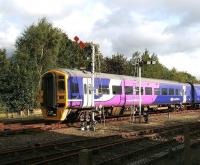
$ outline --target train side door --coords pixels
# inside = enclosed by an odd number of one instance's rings
[[[128,106],[132,105],[135,105],[136,104],[136,100],[135,89],[136,84],[132,82],[128,83],[125,82],[124,89],[125,93],[124,91],[125,95],[125,105],[130,105]]]
[[[90,94],[92,94],[91,90],[92,84],[91,78],[83,78],[83,87],[84,91],[83,92],[84,94],[83,107],[91,107],[92,105],[92,95]]]

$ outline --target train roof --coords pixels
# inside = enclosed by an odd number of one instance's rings
[[[125,75],[120,75],[114,74],[102,73],[96,72],[95,75],[95,77],[100,78],[115,79],[124,80],[122,79],[131,80],[136,80],[137,82],[138,78],[138,77],[129,76]],[[71,76],[89,77],[91,77],[91,72],[89,72],[84,70],[70,69],[60,68],[56,70],[58,70],[67,73],[65,74],[69,74]],[[142,76],[142,80],[144,81],[153,82],[157,82],[168,83],[175,84],[179,83],[180,85],[180,83],[181,82],[167,80],[159,79],[147,78],[143,78]],[[188,84],[186,83],[181,83],[182,84]]]

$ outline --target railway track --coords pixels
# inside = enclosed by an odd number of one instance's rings
[[[14,121],[10,122],[12,123],[7,122],[3,123],[0,123],[0,136],[4,136],[13,135],[20,133],[33,132],[43,131],[56,129],[63,128],[67,128],[72,126],[75,127],[79,128],[80,127],[80,123],[78,122],[70,123],[65,121],[65,122],[60,123],[60,122],[55,123],[48,122],[50,121],[45,121],[42,119],[38,119],[36,120],[30,120],[20,121],[21,120]],[[200,112],[200,110],[191,110],[187,111],[183,111],[166,113],[157,113],[149,114],[150,117],[154,117],[163,115],[168,115],[168,116],[172,114],[174,115],[190,113],[195,113]],[[112,117],[108,117],[106,120],[106,122],[119,121],[126,120],[133,121],[133,118],[130,117],[130,115],[122,115],[120,116]]]
[[[65,128],[69,127],[69,125],[65,124],[58,123],[50,124],[43,123],[37,124],[29,124],[25,125],[18,123],[17,124],[13,124],[3,125],[0,126],[0,136],[6,136],[26,133],[31,133],[31,132],[33,133],[56,129]]]
[[[107,144],[114,143],[126,140],[121,137],[122,136],[115,135],[113,136],[104,137],[96,138],[91,138],[80,140],[72,141],[68,142],[64,141],[50,142],[45,144],[33,146],[28,146],[26,147],[13,149],[1,152],[0,153],[0,160],[2,165],[27,164],[30,164],[36,162],[47,159],[50,157],[57,157],[61,155],[66,154],[76,153],[83,149],[88,148],[94,148],[98,146],[103,146]]]
[[[176,150],[181,149],[183,149],[183,144],[179,142],[174,138],[176,134],[175,133],[181,134],[179,133],[183,131],[183,126],[178,128],[180,129],[170,129],[170,132],[175,132],[167,138],[164,136],[162,139],[161,137],[157,140],[152,140],[151,138],[147,138],[146,136],[139,137],[135,139],[129,139],[125,141],[115,143],[97,147],[93,148],[90,148],[89,153],[90,153],[90,157],[92,157],[94,163],[100,165],[117,164],[121,165],[122,163],[126,162],[125,160],[131,161],[133,164],[137,163],[138,165],[140,164],[151,163],[161,157],[157,154],[159,154],[163,152],[167,152],[167,153],[175,148]],[[79,154],[81,153],[71,153],[71,154],[58,157],[57,157],[36,163],[34,164],[36,165],[47,164],[74,164],[74,165],[78,164],[77,160],[79,159]],[[196,124],[192,125],[188,125],[188,128],[189,126],[191,130],[195,130],[192,128],[197,128]],[[160,135],[168,135],[169,131],[164,130],[162,134],[162,131]],[[199,136],[199,131],[195,131],[190,134],[192,134],[196,135],[197,133]],[[198,128],[200,127],[198,123]]]
[[[180,144],[173,138],[179,135],[183,134],[183,129],[185,125],[178,125],[169,127],[157,128],[153,130],[139,131],[137,133],[127,132],[132,135],[130,136],[123,136],[126,132],[122,132],[121,135],[117,135],[105,137],[97,138],[92,138],[75,141],[65,142],[67,141],[52,142],[35,146],[30,146],[21,148],[17,148],[13,150],[8,150],[0,153],[0,158],[1,164],[5,165],[20,164],[62,164],[78,164],[79,155],[80,151],[87,149],[92,153],[93,160],[97,164],[110,164],[115,161],[116,162],[120,161],[124,159],[125,156],[127,158],[134,157],[135,159],[131,161],[138,161],[139,159],[138,155],[144,155],[147,151],[156,154],[157,150],[161,151],[169,148],[169,146],[172,148]],[[191,130],[200,130],[200,124],[195,123],[186,125]],[[199,131],[194,133],[199,134]]]
[[[200,110],[183,110],[185,111],[180,111],[168,112],[154,113],[150,112],[152,113],[149,113],[149,117],[164,116],[177,115],[182,114],[195,113],[200,112]],[[128,115],[124,115],[112,116],[106,118],[106,122],[109,121],[117,121],[126,120],[130,120],[130,119],[132,120],[130,115],[126,114]]]
[[[97,164],[101,165],[108,164],[122,164],[123,159],[126,159],[135,158],[131,161],[141,161],[145,155],[146,159],[147,158],[146,153],[152,153],[147,156],[154,158],[152,157],[159,152],[171,149],[176,147],[180,147],[180,143],[173,138],[176,134],[174,133],[178,133],[178,136],[183,130],[183,124],[181,128],[181,126],[178,126],[180,127],[175,129],[169,128],[169,130],[163,130],[163,132],[160,130],[160,138],[156,140],[152,140],[152,137],[156,136],[157,137],[159,135],[151,135],[151,139],[147,136],[141,135],[143,136],[137,136],[137,138],[133,139],[129,139],[122,141],[117,142],[104,145],[93,148],[88,148],[94,163]],[[74,165],[78,164],[79,154],[79,152],[73,153],[71,152],[70,154],[57,157],[43,161],[35,163],[35,165],[48,164],[74,164]],[[188,125],[192,131],[194,127],[197,128],[196,124],[192,125]],[[169,132],[173,132],[173,135],[170,135],[170,139],[165,137],[167,135],[169,136]],[[148,159],[152,161],[154,159]],[[198,123],[198,128],[200,127]],[[197,133],[196,131],[195,134]]]

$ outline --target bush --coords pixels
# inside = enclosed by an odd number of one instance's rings
[[[0,113],[5,113],[7,111],[7,107],[5,103],[1,100],[0,101]]]

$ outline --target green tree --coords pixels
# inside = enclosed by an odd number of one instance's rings
[[[103,64],[103,57],[99,49],[99,45],[92,43],[88,43],[90,42],[85,43],[86,47],[84,48],[80,48],[79,44],[69,39],[67,35],[63,33],[63,37],[61,43],[61,47],[58,55],[57,66],[59,67],[71,69],[74,68],[79,69],[83,68],[91,70],[92,52],[92,46],[90,45],[95,45],[96,63],[96,67],[95,65],[96,71],[99,71],[99,60],[101,64],[102,62]],[[103,66],[102,64],[101,67]]]
[[[58,53],[57,64],[57,66],[65,68],[77,68],[81,65],[80,64],[79,60],[80,61],[79,57],[81,57],[82,51],[78,44],[69,39],[68,36],[64,33],[63,32],[60,47],[60,49]]]
[[[29,26],[17,40],[16,43],[16,50],[12,58],[12,62],[11,71],[12,79],[11,86],[13,94],[11,98],[10,97],[12,107],[15,109],[21,110],[33,108],[35,105],[36,98],[40,85],[41,78],[42,74],[48,70],[48,69],[56,66],[58,54],[61,46],[61,42],[63,35],[60,29],[56,28],[44,18],[36,24]]]
[[[153,78],[160,79],[171,80],[181,82],[198,82],[198,81],[195,77],[190,74],[186,72],[179,72],[174,68],[173,68],[170,70],[160,63],[158,57],[153,53],[154,54],[150,54],[148,50],[145,50],[143,53],[139,52],[137,52],[133,53],[132,58],[128,61],[132,64],[130,65],[136,66],[133,70],[134,70],[134,74],[132,74],[130,75],[137,76],[138,76],[137,71],[137,66],[135,64],[137,63],[140,57],[145,64],[145,61],[154,61],[157,63],[153,65],[149,65],[143,64],[142,67],[142,77]],[[127,73],[131,73],[130,71]]]
[[[5,110],[7,106],[8,101],[6,100],[8,100],[9,86],[9,68],[10,62],[8,58],[7,59],[6,50],[4,49],[0,49],[0,109],[4,109]]]
[[[126,74],[126,68],[127,60],[126,56],[125,58],[123,54],[115,54],[117,55],[113,55],[112,58],[107,57],[104,59],[105,67],[106,65],[105,70],[106,68],[105,72],[107,73],[116,74],[123,75],[121,74]]]
[[[86,43],[87,46],[86,47],[84,50],[84,64],[85,62],[84,66],[88,69],[86,70],[91,71],[92,69],[92,45],[94,45],[95,53],[95,72],[105,72],[106,68],[105,63],[105,61],[102,54],[100,50],[100,46],[98,44],[90,43]]]

